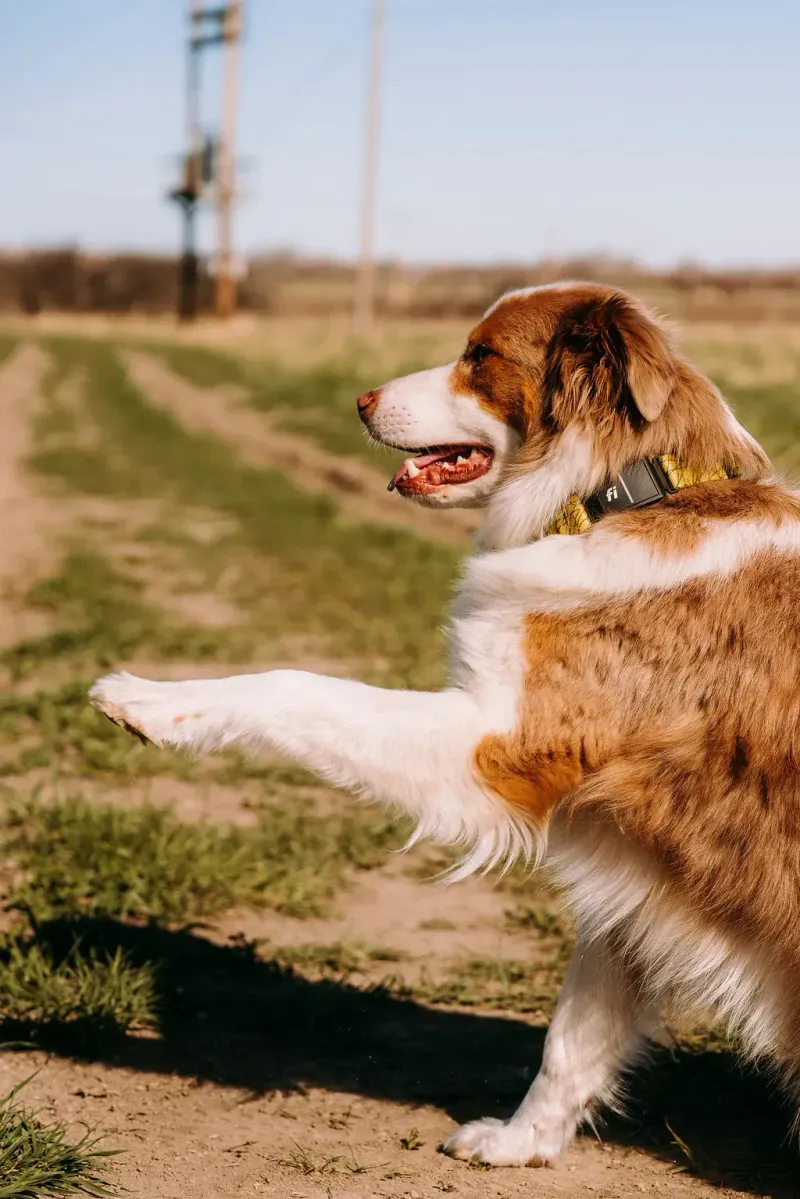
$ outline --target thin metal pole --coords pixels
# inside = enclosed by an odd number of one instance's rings
[[[355,283],[354,311],[353,316],[354,331],[359,335],[365,335],[371,330],[374,318],[375,271],[374,254],[374,234],[379,162],[381,83],[383,60],[386,13],[386,0],[373,0],[372,13],[370,62],[366,102],[364,151],[359,261]]]

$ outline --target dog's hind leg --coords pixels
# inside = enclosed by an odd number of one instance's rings
[[[406,809],[417,821],[419,833],[439,841],[483,846],[474,865],[485,865],[514,847],[524,853],[531,836],[517,825],[502,800],[488,794],[478,783],[473,766],[473,751],[487,729],[488,720],[470,693],[457,688],[433,693],[382,689],[355,682],[290,669],[228,678],[182,682],[153,682],[120,672],[97,681],[90,694],[91,701],[114,721],[154,742],[200,752],[236,745],[270,747],[288,755],[333,782]]]
[[[541,1069],[516,1113],[509,1120],[480,1119],[460,1127],[445,1141],[445,1151],[455,1157],[500,1166],[545,1164],[555,1159],[570,1142],[580,1124],[591,1119],[593,1111],[602,1104],[613,1106],[619,1101],[620,1075],[643,1055],[648,1036],[653,1036],[661,1026],[657,1011],[642,1002],[610,952],[601,942],[583,943],[579,937],[546,1042]]]

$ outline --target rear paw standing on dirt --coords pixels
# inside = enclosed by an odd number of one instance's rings
[[[449,1136],[443,1146],[444,1152],[453,1157],[462,1160],[478,1162],[493,1166],[510,1166],[543,1165],[557,1155],[558,1149],[544,1144],[530,1125],[490,1118],[483,1118],[463,1125]]]

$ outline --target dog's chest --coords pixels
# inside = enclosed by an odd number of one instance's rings
[[[487,718],[487,731],[505,732],[513,730],[519,718],[520,704],[527,664],[524,651],[523,615],[509,605],[490,604],[462,615],[457,600],[448,632],[448,656],[450,685],[468,690],[478,701]]]

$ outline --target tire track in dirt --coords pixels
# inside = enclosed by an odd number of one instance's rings
[[[49,504],[34,485],[25,467],[25,462],[31,451],[31,422],[37,411],[41,386],[49,366],[48,357],[37,345],[25,344],[14,351],[0,369],[0,534],[4,550],[0,564],[0,577],[5,581],[17,574],[22,564],[36,556],[42,524],[46,522]]]
[[[65,516],[62,506],[53,503],[37,485],[26,464],[32,450],[32,424],[41,407],[41,389],[50,365],[50,358],[38,345],[23,342],[0,367],[0,545],[0,644],[11,644],[38,631],[38,616],[25,607],[23,597],[35,580],[44,574],[53,557],[50,544],[55,526],[64,524]]]
[[[467,546],[469,537],[477,530],[479,521],[473,511],[453,510],[439,513],[420,508],[386,492],[386,479],[360,461],[330,453],[303,436],[280,430],[269,417],[246,406],[246,393],[237,387],[201,388],[183,379],[153,356],[140,351],[125,350],[120,353],[129,377],[151,402],[170,411],[185,427],[214,435],[234,448],[244,464],[260,470],[274,469],[284,473],[305,490],[335,494],[341,513],[348,519],[362,523],[371,520],[410,529],[426,537]]]
[[[65,545],[86,534],[87,527],[100,525],[118,528],[122,514],[119,505],[102,497],[70,494],[53,481],[39,476],[28,465],[30,457],[39,447],[35,437],[35,422],[49,404],[42,388],[52,365],[52,358],[38,343],[22,342],[0,368],[0,598],[0,646],[8,646],[45,633],[52,628],[52,616],[29,606],[25,597],[35,582],[55,572],[63,556]],[[57,381],[54,397],[57,403],[78,417],[78,437],[70,439],[72,444],[93,447],[95,430],[84,418],[81,402],[86,373],[76,369]],[[135,515],[141,525],[156,518],[154,507],[142,501],[135,506]],[[124,513],[127,524],[133,523],[129,504]]]

